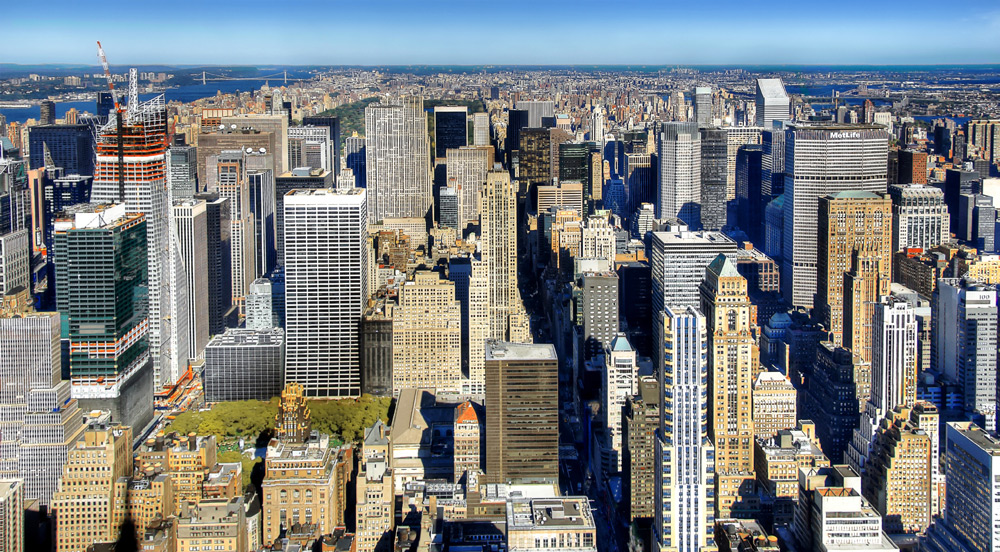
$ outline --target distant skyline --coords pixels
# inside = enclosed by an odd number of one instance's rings
[[[806,64],[810,65],[981,64],[1000,63],[1000,7],[995,0],[969,0],[947,5],[929,0],[900,2],[785,0],[716,0],[711,2],[547,0],[488,3],[472,0],[348,2],[305,0],[290,5],[272,0],[212,1],[176,0],[169,3],[123,3],[117,11],[106,5],[64,0],[37,3],[12,0],[4,8],[3,62],[23,64],[65,63],[95,65],[95,40],[101,40],[113,65],[154,64],[419,65],[483,65],[640,64],[731,65]]]

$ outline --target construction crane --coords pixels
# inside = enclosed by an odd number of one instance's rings
[[[98,55],[104,70],[109,90],[115,107],[117,131],[117,147],[118,161],[117,166],[119,194],[119,201],[125,202],[125,179],[124,156],[124,111],[121,106],[114,88],[114,84],[105,53],[101,45],[100,41],[97,41]],[[129,98],[130,103],[134,98]],[[134,109],[130,104],[129,108]]]

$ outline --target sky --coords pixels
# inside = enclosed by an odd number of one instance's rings
[[[424,64],[645,64],[649,65],[854,64],[1000,64],[1000,3],[996,0],[823,0],[604,0],[514,0],[483,2],[476,0],[267,0],[141,0],[110,3],[75,0],[5,0],[1,14],[0,63],[97,63],[95,40],[101,41],[112,64],[399,65]]]

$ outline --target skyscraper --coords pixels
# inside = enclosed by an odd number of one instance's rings
[[[204,355],[205,360],[202,378],[204,385],[205,398],[207,402],[254,400],[267,401],[280,394],[284,384],[283,380],[285,355],[284,334],[280,328],[269,328],[265,330],[230,328],[222,334],[214,336],[206,348]]]
[[[45,168],[46,152],[50,155],[54,166],[63,168],[66,174],[78,174],[84,176],[94,176],[94,134],[89,125],[82,124],[64,125],[52,125],[48,126],[44,125],[32,127],[29,137],[29,149],[30,169]]]
[[[204,200],[187,199],[175,201],[173,207],[173,217],[180,248],[180,259],[187,279],[188,301],[188,320],[187,324],[189,345],[192,358],[199,357],[207,344],[210,332],[209,299],[210,292],[209,273],[209,251],[207,247],[209,234],[207,205]]]
[[[70,382],[61,379],[60,317],[58,313],[18,312],[8,316],[0,316],[0,377],[5,382],[0,391],[0,408],[5,413],[3,431],[0,435],[0,479],[18,478],[24,481],[24,498],[48,505],[56,489],[59,477],[69,449],[83,431],[81,410],[77,401],[70,396]]]
[[[752,243],[764,245],[764,212],[770,197],[763,191],[763,151],[760,146],[748,145],[739,148],[736,159],[736,199],[737,203],[736,222],[739,227],[744,230]]]
[[[701,310],[704,314],[708,339],[709,433],[715,446],[716,498],[716,513],[719,518],[729,517],[739,506],[740,498],[753,493],[753,453],[754,431],[752,403],[752,386],[758,367],[758,354],[755,337],[758,331],[752,317],[753,306],[748,296],[746,279],[737,272],[735,261],[720,253],[706,269],[704,280],[700,286]]]
[[[333,189],[333,175],[328,171],[318,168],[299,167],[275,177],[275,230],[277,257],[277,264],[284,264],[285,260],[284,253],[284,198],[291,190],[314,189]]]
[[[701,221],[701,140],[697,125],[693,123],[665,123],[656,143],[659,168],[657,175],[656,214],[657,218],[665,218],[678,217],[692,228],[699,228]]]
[[[224,151],[218,157],[218,192],[220,196],[229,199],[230,213],[230,226],[232,250],[231,256],[232,262],[232,301],[241,314],[245,314],[245,300],[250,284],[256,277],[256,244],[253,215],[250,211],[250,194],[243,151]]]
[[[207,290],[208,300],[208,317],[209,335],[221,334],[229,324],[234,321],[234,307],[232,301],[232,283],[231,258],[232,252],[229,198],[220,197],[215,193],[196,194],[195,198],[206,202],[206,226],[207,238],[206,247],[208,286]]]
[[[871,362],[871,303],[888,294],[891,277],[892,250],[891,201],[887,195],[852,191],[836,193],[819,199],[818,248],[818,291],[816,297],[824,325],[829,329],[833,342],[851,349],[866,362]]]
[[[273,168],[252,168],[255,163],[264,160],[270,161],[270,156],[253,156],[248,159],[246,175],[249,200],[249,211],[253,218],[253,229],[255,249],[255,260],[254,275],[258,277],[272,273],[277,263],[276,190]]]
[[[488,113],[481,112],[473,114],[473,141],[471,145],[476,146],[483,146],[490,145],[490,118]]]
[[[937,519],[921,543],[921,548],[934,552],[985,550],[996,550],[1000,545],[1000,501],[1000,444],[995,437],[970,422],[948,422],[946,428],[946,448],[945,465],[948,476],[945,505],[947,504],[943,519]]]
[[[700,125],[711,125],[714,117],[713,112],[713,107],[712,88],[707,86],[705,87],[696,87],[694,93],[694,103],[696,122]]]
[[[727,225],[727,193],[728,141],[726,129],[708,128],[702,128],[700,132],[701,146],[701,189],[700,193],[701,219],[701,229],[718,231]]]
[[[423,108],[423,98],[418,96],[404,96],[396,103],[370,104],[365,111],[368,215],[372,223],[379,222],[386,218],[425,217],[433,202],[427,121]]]
[[[462,352],[461,304],[455,297],[455,282],[441,279],[439,273],[428,271],[417,271],[412,281],[407,281],[400,287],[398,305],[393,310],[393,340],[392,389],[395,396],[404,388],[433,388],[442,393],[460,393],[463,387]]]
[[[521,341],[512,337],[514,333],[511,322],[512,315],[523,310],[517,285],[517,257],[516,202],[515,193],[508,172],[491,172],[487,174],[486,184],[481,195],[481,220],[482,260],[486,265],[486,272],[489,278],[489,330],[488,335],[489,339]]]
[[[287,116],[275,114],[255,114],[232,115],[221,117],[221,124],[230,129],[256,131],[263,133],[271,133],[274,137],[274,145],[266,150],[274,155],[274,171],[279,174],[290,170],[288,155],[289,149],[289,120]],[[201,138],[199,138],[199,151],[201,144]],[[253,146],[255,150],[262,146]]]
[[[693,306],[674,308],[668,306],[656,313],[656,344],[661,406],[659,424],[656,434],[656,461],[654,465],[656,476],[653,536],[659,550],[672,551],[706,550],[714,548],[715,473],[713,444],[708,437],[708,341],[704,316]]]
[[[447,186],[455,189],[458,202],[458,230],[463,232],[468,224],[478,225],[480,213],[480,196],[486,181],[486,175],[493,167],[494,158],[492,146],[482,147],[464,147],[447,150],[446,176],[447,180]]]
[[[328,129],[329,135],[330,156],[332,164],[330,170],[338,175],[341,168],[340,162],[341,156],[341,140],[340,135],[341,131],[340,118],[333,116],[319,115],[303,116],[302,124],[307,126],[324,127]]]
[[[286,338],[287,348],[285,377],[287,382],[301,383],[309,397],[350,397],[360,395],[358,328],[368,297],[368,215],[365,189],[356,188],[348,190],[295,190],[285,196]]]
[[[294,126],[288,128],[288,146],[289,168],[309,167],[320,168],[333,172],[335,164],[332,155],[332,150],[330,142],[330,131],[328,127],[318,126]]]
[[[258,278],[252,282],[247,299],[247,306],[246,329],[258,331],[268,331],[278,326],[278,318],[273,307],[272,282],[265,278]]]
[[[543,118],[550,118],[554,117],[554,102],[550,100],[522,100],[517,102],[516,107],[517,110],[523,110],[527,111],[527,128],[540,128],[544,126],[543,122]]]
[[[689,305],[696,307],[700,305],[699,287],[705,276],[705,270],[716,258],[720,253],[735,254],[737,247],[735,242],[723,234],[715,232],[696,233],[683,231],[684,232],[652,232],[652,243],[651,267],[652,275],[652,301],[654,313],[661,310],[666,306],[678,308]]]
[[[366,141],[365,137],[359,137],[356,135],[345,138],[345,161],[347,168],[351,169],[355,177],[355,187],[367,187],[367,164]]]
[[[771,128],[774,121],[791,121],[790,110],[790,101],[783,84],[779,78],[756,79],[756,126]]]
[[[915,184],[898,184],[887,187],[892,200],[893,218],[893,252],[911,248],[930,249],[949,240],[950,217],[948,209],[944,202],[944,193],[940,188]]]
[[[97,165],[91,195],[91,201],[109,204],[123,202],[128,213],[144,213],[148,252],[148,279],[149,347],[157,387],[173,384],[187,368],[188,356],[185,351],[174,351],[172,306],[178,303],[175,286],[178,282],[172,273],[171,257],[179,254],[170,237],[169,214],[171,209],[166,177],[167,118],[163,95],[144,102],[132,97],[127,110],[123,115],[124,166],[119,167],[117,126],[114,118],[99,130],[96,152]]]
[[[446,156],[448,150],[463,147],[468,144],[468,129],[467,125],[468,111],[467,106],[434,106],[435,133],[435,158],[441,159]]]
[[[193,146],[186,145],[183,135],[175,135],[175,140],[166,151],[166,160],[168,174],[167,178],[173,199],[189,199],[199,191],[197,185],[197,149]]]
[[[864,407],[859,428],[855,431],[851,446],[847,451],[847,462],[861,474],[864,469],[875,441],[877,430],[887,416],[897,407],[906,408],[912,407],[916,401],[917,387],[917,323],[913,309],[906,301],[892,297],[885,297],[875,305],[873,321],[874,333],[873,337],[870,399]]]
[[[539,483],[556,484],[559,478],[559,441],[558,436],[559,414],[557,402],[552,399],[558,395],[558,360],[554,346],[547,344],[521,344],[487,340],[485,370],[486,376],[486,482],[520,484]]]
[[[40,113],[39,122],[43,125],[51,125],[55,124],[56,117],[55,102],[48,100],[43,100],[40,104]]]
[[[147,235],[146,220],[143,214],[127,214],[125,205],[82,204],[68,211],[65,218],[55,223],[55,264],[57,305],[63,320],[65,336],[69,343],[69,368],[73,397],[79,400],[82,408],[109,410],[113,419],[133,427],[144,427],[152,417],[152,375],[150,364],[147,277]]]
[[[638,364],[636,352],[624,334],[617,334],[606,346],[604,357],[604,375],[602,399],[602,411],[606,417],[607,439],[603,447],[603,457],[604,469],[609,473],[617,473],[622,471],[623,433],[623,410],[626,400],[639,392]]]
[[[626,217],[630,219],[636,211],[645,203],[651,204],[655,202],[657,197],[657,186],[656,169],[652,163],[652,156],[645,153],[629,153],[624,156],[623,178],[626,194],[626,202],[625,209]]]
[[[885,194],[887,183],[887,166],[888,134],[883,128],[876,126],[852,125],[789,125],[786,135],[786,144],[782,263],[782,294],[786,302],[795,306],[812,307],[817,288],[818,216],[818,203],[820,197],[843,191],[866,191]]]
[[[485,392],[484,360],[485,356],[484,344],[490,332],[490,311],[488,302],[490,286],[487,264],[478,258],[450,258],[449,265],[449,278],[455,282],[455,295],[461,306],[462,350],[462,368],[468,379],[468,389],[464,391],[469,395],[483,396]]]

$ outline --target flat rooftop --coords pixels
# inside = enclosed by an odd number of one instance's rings
[[[556,350],[552,344],[529,344],[513,343],[490,340],[486,344],[486,360],[557,360]]]

